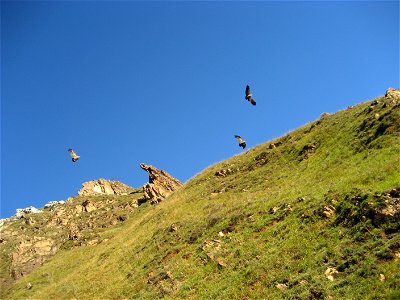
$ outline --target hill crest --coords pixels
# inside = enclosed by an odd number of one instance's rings
[[[400,244],[398,233],[399,216],[398,195],[400,184],[399,168],[400,100],[396,93],[389,92],[384,96],[330,115],[322,114],[321,118],[270,142],[265,143],[210,167],[192,178],[160,204],[152,206],[147,202],[139,205],[132,199],[132,195],[140,200],[142,191],[134,194],[73,198],[78,207],[68,204],[78,215],[79,223],[69,231],[70,239],[50,261],[17,281],[7,293],[9,299],[20,298],[61,297],[56,290],[63,290],[63,297],[141,298],[152,299],[160,297],[175,298],[237,298],[260,299],[264,297],[310,299],[327,298],[344,299],[375,295],[397,296],[398,264]],[[51,252],[53,245],[36,238],[34,233],[31,242],[17,249],[30,249],[37,244]],[[55,212],[49,212],[49,216],[59,228],[63,226],[63,219],[58,220]],[[7,262],[9,253],[3,241],[1,245],[3,252],[2,260]],[[74,276],[67,276],[59,269],[67,264]],[[102,218],[101,211],[111,211],[112,219]],[[27,226],[20,221],[15,226],[16,232],[22,232],[20,226]],[[90,270],[100,268],[103,273],[91,274]],[[39,233],[42,224],[34,219]]]

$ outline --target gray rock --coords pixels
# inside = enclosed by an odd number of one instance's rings
[[[48,202],[47,204],[45,204],[44,208],[50,208],[55,206],[60,205],[65,203],[65,201],[52,201]]]
[[[42,211],[32,206],[25,208],[16,209],[16,216],[17,218],[21,218],[28,214],[30,214],[41,213]]]

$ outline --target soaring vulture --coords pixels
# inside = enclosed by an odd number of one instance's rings
[[[249,101],[251,104],[255,106],[256,104],[255,100],[252,97],[252,93],[251,93],[249,85],[246,86],[246,90],[245,95],[246,93],[245,99]]]
[[[75,162],[81,157],[79,156],[75,153],[73,149],[68,149],[68,151],[70,154],[73,162]]]
[[[246,146],[246,142],[240,137],[242,136],[236,135],[235,136],[235,137],[237,140],[239,144],[239,147],[242,147],[244,149]]]

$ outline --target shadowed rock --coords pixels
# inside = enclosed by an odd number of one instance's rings
[[[165,171],[158,169],[150,165],[147,165],[143,163],[139,166],[149,174],[149,181],[144,187],[144,199],[149,200],[151,204],[157,203],[163,200],[171,194],[182,186],[182,183],[177,179],[173,177]]]
[[[300,153],[303,157],[302,159],[306,159],[310,158],[310,156],[314,154],[317,147],[315,144],[308,144],[304,146]]]

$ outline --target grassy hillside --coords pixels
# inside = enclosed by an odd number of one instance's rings
[[[119,226],[97,232],[97,237],[102,243],[60,250],[53,259],[25,277],[20,278],[4,298],[10,299],[155,299],[163,297],[169,299],[400,299],[400,214],[398,209],[400,194],[400,103],[382,97],[330,115],[324,115],[318,120],[273,141],[260,145],[227,160],[210,167],[187,182],[184,186],[165,201],[153,206],[146,203],[129,213],[129,219]],[[330,281],[325,273],[330,266],[337,270]]]

